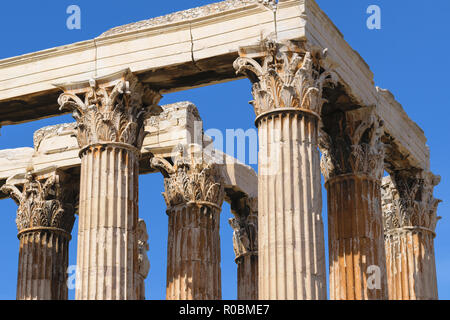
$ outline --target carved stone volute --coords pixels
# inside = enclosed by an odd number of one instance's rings
[[[437,216],[437,208],[441,200],[434,198],[433,193],[434,187],[440,183],[440,176],[436,176],[430,172],[403,170],[393,172],[390,178],[385,178],[382,189],[383,191],[383,206],[384,228],[386,234],[399,229],[413,229],[418,228],[429,231],[434,233],[437,221],[441,218]]]
[[[321,169],[326,181],[340,175],[349,174],[364,175],[378,180],[382,178],[384,170],[384,144],[380,141],[384,131],[384,122],[378,118],[373,107],[369,107],[346,112],[337,112],[323,120],[324,126],[320,132],[319,138],[319,146],[322,153],[321,165]]]
[[[12,199],[17,203],[19,207],[17,211],[16,224],[20,235],[25,232],[36,230],[50,230],[64,232],[69,238],[73,227],[75,219],[75,209],[78,199],[75,190],[73,181],[71,182],[67,176],[61,172],[54,172],[48,175],[37,176],[29,171],[25,176],[25,181],[20,191],[18,186],[7,182],[1,189],[4,193],[9,194]]]
[[[60,85],[64,92],[59,98],[58,102],[62,111],[72,111],[74,118],[77,122],[77,137],[80,148],[84,148],[91,145],[112,142],[133,146],[140,151],[145,135],[143,122],[151,116],[159,113],[163,110],[157,105],[162,96],[143,84],[128,70],[106,79],[91,80],[89,83]],[[83,100],[77,95],[85,95]]]
[[[310,49],[305,42],[288,41],[279,43],[270,39],[265,39],[260,45],[263,55],[261,64],[254,59],[246,56],[243,48],[240,53],[241,57],[234,62],[234,67],[237,73],[246,75],[253,82],[252,93],[254,98],[253,105],[257,118],[269,112],[280,110],[300,110],[314,115],[319,118],[323,104],[326,100],[322,99],[322,91],[325,86],[336,83],[337,76],[332,72],[325,70],[321,62],[325,57],[328,50],[320,51]]]
[[[168,208],[170,209],[179,205],[192,204],[196,204],[208,210],[211,206],[220,209],[223,203],[225,193],[223,182],[223,178],[220,167],[214,163],[209,163],[202,160],[198,161],[191,157],[186,158],[181,152],[175,159],[175,164],[171,164],[168,160],[156,157],[152,158],[151,162],[151,166],[162,173],[164,177],[165,192],[163,194]]]

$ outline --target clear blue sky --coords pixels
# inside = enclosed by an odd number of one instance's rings
[[[434,173],[442,176],[442,182],[436,189],[436,197],[445,200],[439,207],[438,214],[444,218],[438,223],[436,243],[436,257],[440,299],[450,299],[450,257],[447,250],[450,240],[450,226],[448,213],[450,193],[448,157],[449,153],[449,116],[448,83],[449,65],[447,57],[450,46],[448,41],[450,2],[446,0],[435,0],[430,4],[417,0],[343,0],[317,0],[322,9],[330,16],[352,47],[360,53],[374,72],[376,85],[391,90],[409,115],[425,131],[431,151],[431,168]],[[3,1],[0,13],[0,29],[2,33],[1,59],[92,38],[113,27],[216,1],[184,0],[150,1],[134,0],[123,1],[51,0],[29,1],[18,0],[14,1]],[[168,95],[163,98],[161,105],[188,99],[196,104],[204,121],[205,129],[214,128],[222,130],[237,128],[249,129],[253,127],[254,114],[247,102],[251,100],[249,81],[243,80]],[[146,283],[148,299],[165,299],[167,220],[164,201],[160,194],[163,190],[162,178],[159,174],[140,176],[140,216],[146,220],[149,229],[151,270]],[[16,237],[15,214],[17,207],[11,200],[1,200],[0,205],[0,299],[15,299],[18,255],[18,241]],[[223,299],[236,299],[236,269],[231,239],[232,235],[227,219],[231,216],[229,206],[224,204],[221,223]],[[1,129],[0,149],[23,147],[33,147],[33,132],[43,126],[73,121],[68,115]],[[80,5],[82,12],[82,29],[69,31],[66,27],[66,8],[72,4]],[[366,27],[367,7],[373,4],[380,5],[382,12],[382,30],[371,30]],[[77,227],[75,226],[70,247],[70,264],[76,264],[76,243]],[[326,192],[324,191],[324,217],[326,222]],[[74,291],[70,291],[70,298],[74,298]]]

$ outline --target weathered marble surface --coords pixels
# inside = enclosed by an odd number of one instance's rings
[[[383,178],[382,189],[382,203],[384,226],[387,272],[389,295],[389,300],[438,300],[438,288],[434,244],[436,223],[441,218],[437,216],[437,206],[442,201],[433,197],[433,190],[441,178],[430,173],[422,172],[417,173],[405,171],[395,173],[391,176]]]
[[[50,167],[56,167],[63,170],[80,167],[81,163],[79,156],[80,149],[75,136],[75,123],[47,127],[39,130],[34,134],[35,150],[28,148],[22,148],[0,151],[0,186],[12,175],[16,174],[22,176],[30,166],[36,171],[44,170]],[[196,106],[190,102],[179,102],[173,104],[162,106],[163,111],[160,115],[151,117],[145,124],[145,129],[148,134],[144,140],[141,152],[144,159],[151,154],[166,158],[173,157],[175,148],[180,144],[192,143],[196,132],[201,132],[203,125]],[[257,197],[257,176],[255,172],[250,166],[240,163],[234,158],[215,149],[215,155],[223,163],[225,184],[227,188],[239,190],[252,197]],[[155,171],[148,166],[141,166],[140,170],[141,174]],[[205,143],[211,143],[210,137],[204,136]],[[5,197],[1,192],[0,197]]]
[[[258,243],[258,199],[235,195],[231,200],[231,208],[234,218],[229,219],[229,223],[233,230],[233,245],[236,258],[237,270],[238,300],[259,300],[259,266]]]
[[[167,277],[166,300],[220,300],[222,296],[221,281],[220,218],[221,209],[225,194],[223,180],[222,167],[193,152],[187,146],[174,159],[173,165],[164,159],[156,157],[151,160],[152,166],[163,174],[165,190],[163,194],[167,207],[167,214],[169,218]]]
[[[18,206],[16,221],[18,232],[18,237],[20,242],[18,271],[17,292],[17,300],[68,300],[67,272],[69,252],[68,248],[72,230],[75,220],[75,211],[77,199],[78,187],[71,177],[60,171],[55,169],[47,173],[35,174],[28,172],[25,176],[22,186],[15,184],[22,182],[12,176],[2,188],[2,192],[9,194]]]
[[[319,122],[324,99],[322,99],[323,88],[335,82],[335,74],[330,70],[325,69],[319,65],[324,55],[320,52],[314,52],[303,42],[281,42],[270,38],[263,41],[260,46],[262,50],[262,63],[252,59],[253,47],[240,48],[240,57],[235,61],[234,66],[238,73],[246,74],[253,83],[252,92],[254,99],[251,103],[254,108],[259,136],[258,177],[258,230],[259,300],[326,300],[326,281],[324,235],[320,170],[320,159],[318,145]]]
[[[374,109],[369,107],[345,112],[337,112],[322,119],[321,141],[320,146],[322,153],[321,169],[325,179],[325,186],[327,190],[330,275],[330,300],[382,300],[387,299],[388,293],[383,233],[383,222],[381,206],[381,181],[384,170],[384,146],[381,140],[384,133],[383,121],[378,118]]]
[[[143,30],[152,27],[158,26],[158,27],[173,23],[193,20],[213,15],[217,15],[229,10],[234,10],[242,8],[251,4],[259,3],[261,1],[255,0],[228,0],[220,2],[214,3],[199,7],[189,9],[182,11],[176,12],[162,16],[125,25],[113,28],[104,33],[99,37],[105,37],[133,31]]]
[[[393,139],[392,143],[409,165],[429,170],[429,152],[423,132],[407,115],[389,91],[374,87],[373,72],[357,52],[352,49],[332,22],[313,0],[287,0],[279,2],[275,21],[272,10],[257,1],[248,0],[242,1],[230,0],[115,28],[95,39],[6,59],[0,61],[0,111],[4,115],[0,121],[0,125],[19,123],[57,114],[56,99],[59,93],[52,84],[87,79],[100,75],[109,74],[128,67],[139,76],[140,80],[166,92],[171,92],[214,83],[237,79],[232,64],[238,55],[239,47],[258,43],[261,38],[277,30],[279,40],[296,39],[305,39],[313,45],[328,49],[329,60],[335,65],[339,80],[347,95],[356,104],[362,106],[377,105],[377,113],[386,123],[386,131]]]

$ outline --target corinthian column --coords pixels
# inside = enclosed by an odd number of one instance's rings
[[[245,197],[233,198],[231,202],[231,211],[236,217],[228,220],[234,231],[233,234],[233,243],[238,272],[238,300],[258,300],[258,233],[257,222],[258,224],[257,200]]]
[[[440,181],[440,177],[420,171],[416,173],[408,170],[394,172],[391,177],[386,177],[383,181],[383,208],[386,258],[389,296],[389,300],[438,300],[438,295],[434,246],[435,230],[438,219],[437,212],[438,205],[441,201],[433,197],[433,189]]]
[[[252,93],[255,99],[252,103],[256,114],[256,123],[259,133],[258,187],[259,193],[258,200],[259,298],[280,300],[327,299],[323,222],[321,214],[322,206],[321,183],[318,144],[318,124],[323,103],[322,94],[323,85],[334,82],[333,74],[324,71],[321,61],[324,55],[307,49],[303,42],[289,42],[277,43],[267,40],[257,48],[245,48],[240,50],[241,57],[235,61],[234,66],[238,73],[247,75],[253,84]],[[255,49],[262,60],[262,65],[248,56],[254,56]]]
[[[65,92],[58,100],[62,110],[71,110],[77,122],[77,137],[80,148],[81,166],[81,180],[79,222],[76,300],[132,300],[136,299],[136,283],[138,248],[136,233],[138,218],[138,194],[139,160],[144,134],[144,120],[154,112],[159,112],[161,108],[156,106],[161,96],[143,86],[131,72],[127,70],[107,77],[80,83],[61,85]],[[77,96],[84,95],[84,101]]]
[[[165,191],[163,194],[168,208],[167,212],[169,219],[167,278],[166,300],[221,300],[220,238],[219,231],[221,206],[224,198],[224,188],[220,171],[217,165],[200,160],[189,159],[189,155],[185,160],[181,154],[175,161],[174,166],[162,158],[153,158],[151,163],[153,167],[161,171],[164,176]]]
[[[323,119],[324,129],[321,136],[322,164],[322,171],[326,181],[325,185],[328,193],[328,222],[329,244],[330,278],[330,298],[334,300],[360,300],[387,299],[386,265],[383,236],[383,226],[381,208],[381,180],[384,170],[384,147],[381,141],[383,130],[383,124],[374,113],[374,108],[362,108],[353,111],[343,112],[336,112]]]
[[[26,179],[21,191],[14,185],[8,182],[2,188],[2,192],[9,194],[19,206],[17,213],[16,223],[19,231],[18,236],[20,242],[17,293],[17,300],[68,300],[67,278],[68,256],[68,245],[71,238],[71,233],[75,219],[74,213],[75,197],[74,188],[77,184],[72,181],[62,171],[55,171],[50,173],[38,175],[30,173],[26,173]]]

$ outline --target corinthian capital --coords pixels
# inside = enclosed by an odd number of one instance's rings
[[[69,182],[69,177],[60,171],[55,171],[48,174],[40,175],[33,174],[29,172],[25,175],[23,185],[16,185],[8,181],[1,189],[1,191],[11,196],[19,206],[17,213],[16,222],[19,234],[31,230],[43,230],[50,229],[63,232],[69,235],[71,233],[75,219],[76,196],[74,190],[73,182]]]
[[[322,96],[324,86],[336,83],[336,75],[332,72],[325,70],[322,61],[326,55],[326,49],[322,52],[310,49],[305,42],[297,42],[291,41],[278,43],[272,40],[266,39],[260,44],[261,56],[261,63],[250,57],[245,48],[240,50],[240,57],[233,63],[237,73],[246,75],[253,83],[252,92],[254,99],[252,103],[257,117],[272,111],[283,109],[295,109],[310,113],[320,118],[322,106],[325,101]]]
[[[84,82],[56,85],[65,92],[59,97],[58,102],[62,111],[72,111],[74,118],[77,122],[77,136],[80,149],[93,144],[111,142],[122,143],[133,146],[140,150],[144,137],[144,121],[152,115],[159,114],[162,110],[158,105],[161,95],[142,84],[128,69],[110,76]]]
[[[182,151],[174,158],[174,165],[165,159],[157,157],[152,158],[151,162],[151,166],[161,172],[164,177],[165,192],[163,194],[168,208],[172,208],[179,205],[190,204],[197,204],[201,206],[221,208],[225,194],[221,169],[217,164],[205,161],[204,159],[196,159],[190,154],[186,155]]]
[[[427,230],[434,233],[437,221],[441,218],[437,216],[437,208],[441,200],[434,198],[433,193],[434,187],[440,183],[440,176],[434,176],[431,172],[403,170],[393,172],[392,176],[383,180],[382,192],[383,198],[383,211],[385,234],[397,229],[412,228],[418,228]]]
[[[375,113],[374,107],[369,107],[345,112],[337,112],[323,120],[324,127],[320,130],[320,137],[319,146],[322,153],[321,166],[321,170],[326,180],[340,175],[351,174],[365,175],[377,179],[381,179],[384,171],[384,146],[380,139],[384,133],[383,122]]]

